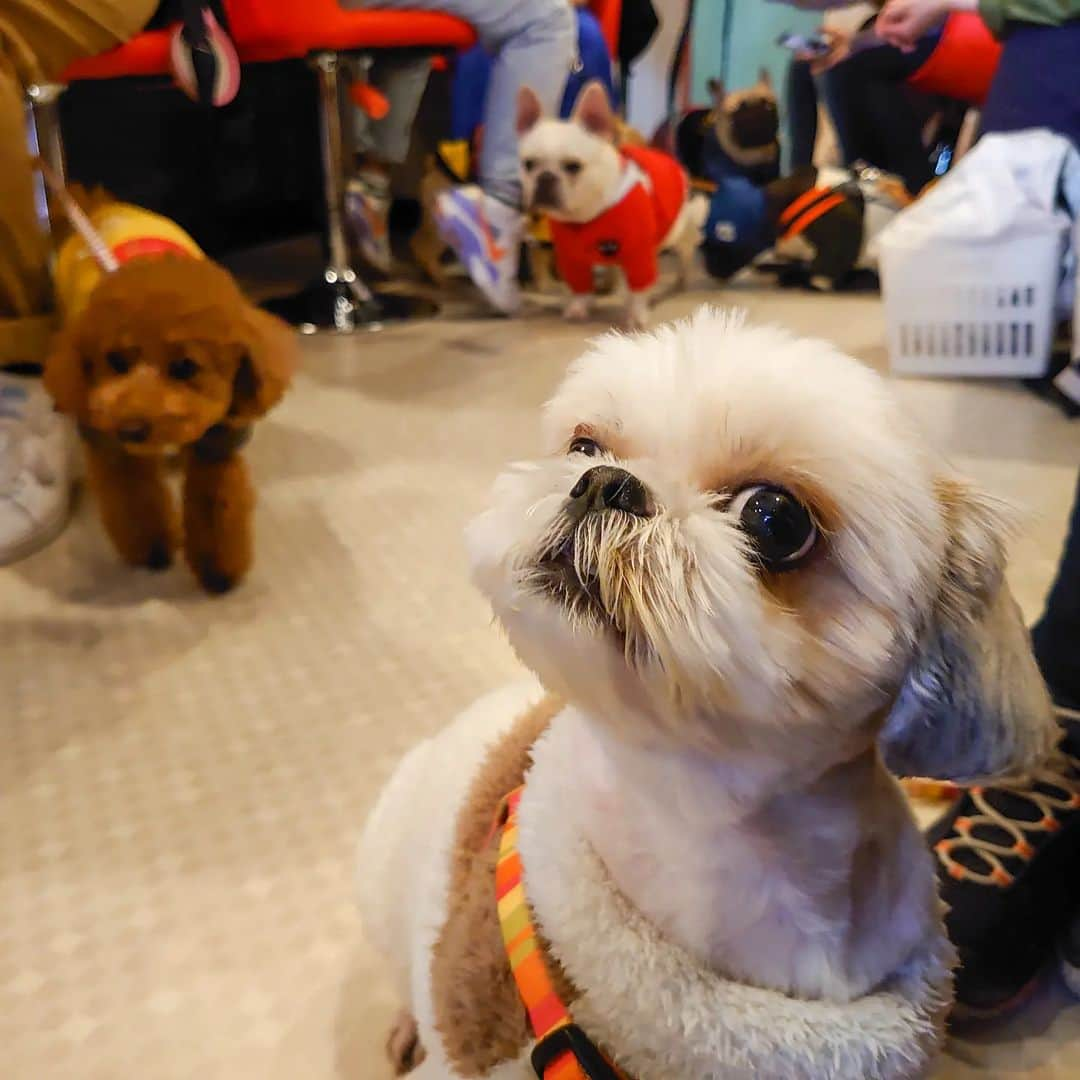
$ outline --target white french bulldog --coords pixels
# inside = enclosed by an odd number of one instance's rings
[[[687,174],[672,156],[650,148],[616,145],[616,120],[603,85],[595,81],[585,86],[568,121],[544,117],[540,101],[531,89],[523,86],[518,96],[517,125],[525,209],[549,216],[558,269],[574,294],[564,312],[568,319],[584,319],[588,313],[594,266],[619,265],[625,274],[630,292],[627,326],[636,330],[647,325],[648,293],[658,277],[658,252],[671,249],[679,257],[679,285],[684,284],[701,236],[707,205],[703,200],[691,199]]]

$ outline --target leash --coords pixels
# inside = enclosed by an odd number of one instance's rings
[[[113,251],[91,222],[89,218],[73,197],[63,181],[44,159],[38,157],[36,164],[43,176],[47,185],[60,202],[70,223],[82,239],[93,257],[103,272],[112,273],[118,269],[119,263]]]
[[[522,785],[506,797],[496,829],[502,824],[495,878],[497,909],[504,944],[518,992],[526,1009],[536,1043],[531,1055],[531,1063],[539,1080],[630,1080],[611,1063],[577,1024],[555,988],[547,968],[524,890],[522,861],[518,849],[518,809],[524,789]]]

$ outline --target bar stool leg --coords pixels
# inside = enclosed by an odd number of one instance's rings
[[[340,334],[350,334],[361,328],[378,329],[383,322],[432,315],[438,312],[438,306],[423,298],[373,292],[358,276],[349,261],[344,204],[345,155],[342,122],[341,58],[335,51],[321,51],[312,55],[311,62],[317,77],[319,93],[318,107],[326,218],[327,264],[322,276],[297,295],[269,300],[266,307],[309,334],[326,328]]]
[[[43,83],[27,86],[25,94],[25,108],[28,148],[31,155],[42,159],[62,181],[66,178],[66,165],[59,118],[59,100],[66,87],[61,84]],[[55,205],[55,197],[48,188],[40,171],[35,171],[34,178],[35,203],[38,219],[44,232],[51,236],[57,220],[63,218],[63,210]]]

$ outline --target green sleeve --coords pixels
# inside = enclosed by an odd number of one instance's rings
[[[1060,25],[1072,19],[1080,18],[1080,0],[979,0],[979,14],[994,36],[1002,37],[1007,21],[1014,21],[1045,25]]]

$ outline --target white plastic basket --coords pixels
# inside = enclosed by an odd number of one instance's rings
[[[881,275],[891,368],[894,373],[919,376],[1040,377],[1047,371],[1052,340],[1055,301],[1061,270],[1065,228],[1048,223],[1046,228],[963,244],[953,238],[938,238],[925,247],[900,243],[882,245]]]

